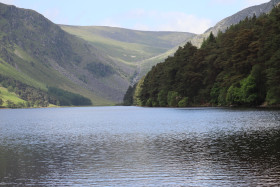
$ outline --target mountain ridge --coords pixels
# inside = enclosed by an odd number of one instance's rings
[[[85,40],[95,47],[99,50],[106,54],[114,61],[123,65],[133,67],[134,70],[130,72],[130,83],[133,84],[137,81],[149,71],[152,66],[164,60],[165,56],[157,58],[171,49],[176,48],[183,43],[191,39],[196,34],[185,32],[159,31],[143,31],[128,29],[121,28],[117,27],[97,26],[78,26],[60,25],[61,28],[67,32]]]
[[[60,26],[53,23],[42,15],[33,10],[18,8],[12,5],[6,5],[0,2],[0,55],[1,65],[0,74],[1,74],[42,90],[47,91],[49,87],[54,87],[82,95],[91,99],[94,105],[108,105],[121,102],[126,89],[134,78],[135,73],[137,70],[137,63],[143,59],[139,59],[132,53],[129,60],[135,60],[126,64],[127,61],[113,58],[105,50],[80,37],[74,36],[61,29]],[[163,32],[135,31],[138,35],[149,34],[149,36],[145,39],[138,37],[138,41],[133,42],[124,50],[130,50],[135,46],[139,48],[140,52],[147,48],[147,57],[151,57],[167,50],[174,45],[174,41],[177,37],[178,32]],[[153,35],[163,35],[162,38],[153,37]],[[128,45],[124,41],[123,46]],[[171,34],[175,36],[165,36]],[[123,36],[122,40],[127,39]],[[169,37],[174,38],[170,40]]]
[[[223,32],[232,25],[238,24],[239,22],[243,20],[247,17],[249,18],[254,16],[258,17],[263,14],[265,13],[269,13],[272,9],[273,7],[278,5],[280,2],[280,0],[272,0],[270,1],[262,4],[249,7],[242,10],[232,15],[225,18],[218,22],[215,26],[210,28],[206,30],[203,34],[195,36],[191,41],[192,44],[198,47],[200,47],[203,42],[203,40],[207,38],[210,34],[212,32],[216,37],[219,31]]]
[[[132,51],[131,54],[139,56],[142,55],[138,53],[149,53],[147,54],[142,54],[143,57],[137,58],[137,57],[125,59],[122,55],[116,56],[125,61],[132,64],[136,62],[148,59],[148,58],[156,56],[170,49],[195,36],[195,34],[186,32],[159,31],[142,31],[130,29],[121,28],[117,27],[99,26],[78,26],[64,25],[60,25],[61,28],[69,33],[84,39],[88,41],[100,49],[103,49],[109,45],[115,46],[124,50],[119,52],[125,53],[125,50],[132,50],[137,51],[136,53]],[[108,55],[114,57],[116,49],[113,49],[110,55],[107,50]],[[151,51],[146,51],[142,48],[146,48]],[[101,37],[103,41],[99,41]],[[103,42],[101,47],[100,42]],[[132,46],[136,44],[138,46]],[[105,41],[108,40],[108,43]],[[132,48],[135,47],[135,50]]]
[[[113,79],[120,82],[119,84],[125,84],[120,89],[100,82],[109,81],[102,79],[83,68],[88,64],[92,64],[101,62],[107,66],[116,65],[112,61],[93,47],[82,40],[72,36],[65,32],[58,26],[54,24],[43,16],[32,10],[22,9],[0,3],[1,14],[0,12],[1,20],[0,25],[1,31],[0,40],[1,50],[0,52],[2,60],[6,63],[6,68],[9,67],[10,71],[18,72],[18,76],[22,74],[29,80],[25,83],[37,82],[45,91],[47,86],[56,86],[91,98],[95,104],[113,103],[105,100],[115,98],[105,93],[117,93],[120,100],[123,88],[124,90],[129,82],[120,77],[118,72],[113,75]],[[85,79],[81,80],[83,74],[88,79],[93,81],[86,83]],[[15,78],[20,79],[16,76]]]
[[[177,48],[184,45],[187,41],[196,41],[192,38],[199,38],[200,44],[211,30],[203,35],[197,36],[191,33],[162,31],[140,31],[115,27],[89,26],[78,26],[56,25],[42,15],[33,10],[17,8],[17,7],[0,3],[0,58],[1,74],[23,81],[24,83],[46,91],[48,86],[54,86],[61,89],[82,95],[91,99],[93,105],[100,105],[117,103],[121,101],[127,87],[137,81],[149,71],[152,66],[173,55]],[[260,13],[269,11],[271,7],[279,2],[279,0],[273,0],[264,6],[264,4],[248,8],[238,12],[240,16],[242,12],[253,13],[257,6]],[[225,25],[223,20],[216,25]],[[68,33],[64,31],[68,29]],[[231,17],[223,19],[226,20]]]
[[[211,33],[199,49],[188,42],[185,46],[178,49],[173,57],[169,57],[164,62],[157,65],[141,80],[137,86],[131,87],[127,92],[124,99],[125,104],[132,104],[134,98],[135,104],[143,106],[164,107],[213,106],[279,106],[280,102],[280,44],[280,7],[276,7],[268,14],[264,14],[258,17],[254,17],[246,19],[228,29],[216,37]]]

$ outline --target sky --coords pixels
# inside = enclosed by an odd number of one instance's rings
[[[202,33],[222,19],[232,15],[247,7],[269,2],[269,0],[0,0],[0,2],[7,4],[14,5],[20,8],[32,9],[40,13],[53,22],[58,24],[88,26],[108,26],[119,27],[138,30],[159,31],[177,31],[190,32],[198,34]]]

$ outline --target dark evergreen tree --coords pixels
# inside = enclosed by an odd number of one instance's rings
[[[123,105],[128,106],[130,106],[134,104],[134,102],[133,98],[137,84],[133,85],[135,86],[129,86],[129,87],[125,95],[124,96],[123,101]]]
[[[209,37],[203,42],[202,47],[198,49],[188,42],[185,46],[179,48],[173,57],[168,57],[164,62],[157,65],[147,74],[141,86],[141,92],[136,94],[143,105],[150,106],[169,106],[214,105],[239,105],[254,106],[259,105],[265,102],[272,105],[280,105],[280,7],[275,7],[270,14],[263,15],[258,18],[254,17],[248,18],[236,25],[231,26],[224,34],[220,32],[216,38],[211,32]]]

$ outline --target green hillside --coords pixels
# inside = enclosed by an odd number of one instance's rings
[[[181,32],[156,32],[142,31],[132,30],[120,28],[111,27],[91,26],[71,26],[61,25],[61,28],[69,33],[89,41],[92,45],[101,50],[112,58],[119,61],[129,64],[135,64],[140,61],[146,60],[150,58],[154,57],[167,51],[183,42],[188,40],[195,36],[194,34]]]
[[[269,105],[276,106],[280,104],[280,64],[280,60],[279,56],[280,52],[280,8],[274,8],[270,14],[265,14],[256,19],[256,17],[248,18],[236,25],[231,27],[224,33],[220,33],[215,38],[212,33],[209,38],[205,40],[200,49],[195,48],[191,43],[187,43],[184,47],[179,48],[173,57],[169,57],[162,63],[156,65],[136,87],[136,91],[128,90],[125,98],[131,98],[133,93],[138,105],[151,106],[166,106],[179,107],[203,105],[226,106],[248,106]]]
[[[0,86],[0,108],[3,107],[25,107],[26,105],[26,101],[23,100],[18,97],[20,96],[18,96],[13,92],[8,91],[8,89]]]
[[[193,37],[195,35],[187,33],[165,32],[144,32],[125,29],[106,27],[87,27],[59,26],[54,24],[44,17],[33,10],[22,9],[0,3],[0,75],[5,80],[9,80],[14,83],[23,85],[22,89],[27,87],[38,93],[46,94],[60,100],[59,104],[67,103],[71,105],[76,105],[74,101],[86,101],[86,99],[81,99],[80,96],[90,99],[92,105],[110,105],[121,102],[127,88],[132,82],[138,80],[140,76],[149,70],[149,64],[146,69],[140,67],[144,61],[150,62],[148,59],[156,59],[157,56],[169,50],[180,43]],[[66,94],[71,98],[73,102],[64,101],[60,95],[51,95],[55,93],[58,94]],[[37,97],[42,105],[50,100]],[[54,88],[55,92],[50,92],[49,88]],[[154,64],[160,61],[153,61]]]
[[[83,96],[90,99],[93,105],[110,105],[117,102],[122,98],[126,88],[129,84],[129,79],[130,67],[124,67],[114,63],[110,58],[83,40],[64,32],[61,28],[34,11],[16,8],[15,6],[9,6],[0,3],[0,75],[13,79],[42,91],[47,92],[49,87],[54,87]],[[115,69],[112,73],[100,75],[98,68],[102,70]],[[97,67],[97,70],[92,71],[87,67]]]
[[[173,55],[180,45],[182,45],[194,37],[195,34],[183,32],[163,32],[145,31],[141,31],[119,28],[113,27],[91,26],[76,26],[60,25],[62,29],[69,33],[85,40],[108,56],[114,61],[126,69],[124,71],[128,73],[128,78],[131,84],[133,84],[146,74],[154,65],[163,61],[170,55]]]

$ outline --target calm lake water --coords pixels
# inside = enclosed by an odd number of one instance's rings
[[[27,185],[42,186],[194,186],[267,186],[280,185],[280,110],[272,110],[212,108],[195,108],[183,109],[161,108],[115,107],[91,107],[87,108],[67,108],[33,109],[0,110],[0,186],[23,186]]]

